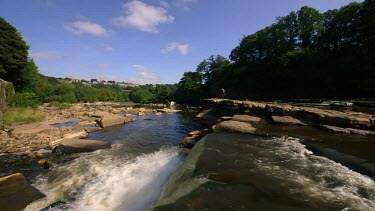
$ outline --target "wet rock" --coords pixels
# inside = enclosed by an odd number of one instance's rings
[[[137,115],[140,116],[144,116],[146,114],[144,112],[140,111],[139,111]]]
[[[21,210],[25,208],[29,204],[34,201],[46,196],[40,192],[35,188],[29,185],[26,181],[25,177],[21,173],[17,173],[11,175],[0,178],[0,202],[1,206],[0,209],[9,211],[16,210]]]
[[[161,116],[162,114],[162,112],[156,112],[155,115],[157,116]]]
[[[39,161],[37,162],[39,166],[44,167],[44,169],[49,169],[51,165],[50,161],[49,161],[45,159],[39,159],[41,160],[37,160]]]
[[[306,126],[306,124],[302,122],[298,119],[294,118],[290,116],[272,116],[272,120],[277,124],[292,125]]]
[[[126,113],[124,116],[127,117],[129,117],[133,114]]]
[[[256,130],[256,128],[252,127],[253,126],[249,123],[236,121],[229,120],[231,121],[226,121],[219,123],[218,128],[221,129],[234,132],[245,133],[253,134]]]
[[[201,131],[197,130],[193,131],[189,133],[190,136],[199,135],[201,134]]]
[[[123,124],[130,121],[128,118],[117,115],[107,115],[103,117],[97,122],[103,128],[116,125]]]
[[[81,139],[62,139],[59,144],[55,147],[53,149],[54,154],[69,154],[74,153],[89,152],[94,151],[99,149],[108,148],[111,146],[110,143],[102,141],[95,140]]]

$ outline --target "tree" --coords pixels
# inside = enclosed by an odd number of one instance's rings
[[[132,101],[138,103],[151,103],[153,101],[154,97],[154,96],[151,92],[144,88],[136,87],[138,88],[133,89],[129,96]]]
[[[35,63],[33,59],[30,59],[26,64],[25,68],[23,68],[19,76],[15,81],[18,85],[16,88],[17,91],[22,91],[38,93],[39,91],[40,80],[40,76],[38,70],[38,68]]]
[[[17,89],[17,87],[21,81],[17,81],[15,80],[21,76],[22,70],[26,67],[28,59],[28,51],[29,47],[23,39],[20,33],[10,24],[0,17],[0,77],[8,81],[12,81]]]
[[[177,102],[184,103],[197,103],[202,95],[202,79],[203,77],[201,72],[185,72],[180,80],[179,84],[178,82],[178,87],[175,94],[175,98]]]

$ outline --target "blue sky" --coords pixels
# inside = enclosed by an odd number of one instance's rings
[[[31,57],[35,59],[41,73],[51,76],[85,79],[96,78],[103,80],[110,80],[130,82],[142,84],[149,83],[177,83],[185,71],[194,71],[199,62],[211,55],[219,54],[228,57],[232,49],[237,46],[244,35],[251,34],[275,22],[275,17],[286,15],[306,5],[313,7],[322,12],[348,4],[351,0],[195,0],[0,0],[0,16],[17,28],[31,47],[29,51]]]

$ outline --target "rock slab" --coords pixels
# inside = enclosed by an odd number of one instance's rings
[[[46,196],[40,192],[35,188],[27,183],[26,179],[21,173],[14,174],[3,177],[0,178],[0,210],[8,210],[6,211],[20,210],[24,209],[27,205],[34,201]]]

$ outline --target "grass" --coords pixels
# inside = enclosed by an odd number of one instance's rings
[[[3,118],[3,119],[0,124],[7,125],[9,125],[15,123],[28,123],[41,121],[45,119],[45,115],[41,112],[28,107],[29,108],[8,108],[4,111]]]
[[[55,107],[59,109],[67,109],[71,107],[72,105],[67,103],[63,103],[55,101],[51,102],[49,104],[50,107]]]

